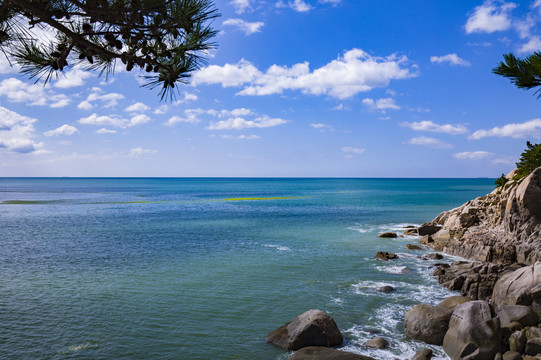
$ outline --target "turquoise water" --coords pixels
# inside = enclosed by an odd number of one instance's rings
[[[408,358],[425,345],[405,338],[402,333],[404,312],[419,302],[435,303],[451,293],[439,287],[431,275],[430,263],[415,257],[430,251],[407,251],[404,245],[418,241],[415,237],[380,239],[377,234],[384,231],[399,231],[404,225],[419,224],[432,219],[440,213],[493,190],[493,180],[487,179],[74,179],[2,178],[0,184],[0,354],[8,359],[286,359],[291,354],[263,342],[266,334],[308,309],[319,308],[332,314],[346,339],[343,349],[381,359]],[[376,333],[391,340],[391,348],[386,350],[368,350],[362,344]],[[391,262],[378,262],[373,257],[379,250],[397,252],[401,259]],[[390,294],[379,293],[376,289],[386,283],[398,289]],[[440,349],[436,349],[439,358],[446,358]]]

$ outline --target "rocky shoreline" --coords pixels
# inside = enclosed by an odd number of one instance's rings
[[[453,360],[541,360],[541,167],[522,180],[513,180],[514,172],[507,175],[509,182],[487,195],[472,200],[457,208],[441,213],[433,220],[417,228],[406,228],[404,234],[421,236],[419,243],[436,250],[468,259],[472,261],[459,261],[452,264],[434,264],[434,274],[442,286],[460,292],[462,296],[454,296],[446,299],[436,306],[421,303],[408,311],[404,320],[404,331],[406,336],[430,344],[443,346],[443,350]],[[296,350],[290,360],[369,360],[373,358],[337,350],[331,347],[341,345],[343,339],[333,319],[321,310],[310,310],[268,334],[265,341],[288,350]],[[376,338],[364,343],[368,347],[383,348],[388,345],[384,338]],[[422,349],[411,360],[429,359],[433,356],[430,349]],[[386,261],[397,258],[394,253],[378,252],[376,258]],[[397,237],[395,233],[383,233],[380,237]]]

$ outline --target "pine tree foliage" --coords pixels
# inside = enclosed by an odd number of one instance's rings
[[[495,188],[504,186],[509,180],[506,178],[505,174],[501,173],[503,174],[498,178],[496,179],[494,183],[496,186],[497,187]]]
[[[523,59],[517,58],[514,54],[510,53],[504,55],[504,62],[500,62],[498,66],[491,71],[496,74],[503,76],[510,79],[512,83],[518,87],[526,90],[535,88],[541,86],[541,52],[536,52],[531,55]],[[541,98],[541,87],[534,92]]]
[[[187,83],[192,72],[205,63],[205,55],[216,46],[212,41],[217,32],[211,28],[212,20],[219,16],[211,0],[3,0],[0,6],[0,49],[12,63],[20,65],[22,72],[33,78],[49,81],[51,76],[81,62],[88,70],[97,70],[100,74],[111,75],[120,61],[127,71],[137,68],[146,72],[146,87],[153,88],[159,87],[162,100],[167,95],[173,96],[176,83]],[[35,38],[40,29],[55,35],[51,39]]]
[[[527,148],[521,155],[521,157],[517,163],[517,170],[516,174],[514,178],[519,179],[524,177],[528,175],[532,172],[537,168],[541,166],[541,144],[533,144],[527,141]]]

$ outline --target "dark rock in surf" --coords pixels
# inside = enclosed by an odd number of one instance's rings
[[[404,321],[404,331],[405,335],[413,339],[423,341],[429,344],[438,345],[442,345],[444,337],[448,329],[449,321],[453,310],[445,307],[438,307],[426,304],[420,304],[415,306],[406,313]]]
[[[376,360],[372,358],[365,356],[343,351],[338,350],[326,347],[312,346],[301,348],[290,357],[290,360]]]
[[[412,360],[430,360],[433,356],[433,352],[431,349],[425,348],[416,353],[413,357]]]
[[[383,238],[396,238],[399,236],[396,233],[392,232],[384,232],[386,233],[382,233],[378,235],[378,237]]]
[[[365,342],[364,345],[369,348],[378,349],[384,349],[388,347],[389,343],[385,338],[381,337],[376,337]]]
[[[377,253],[375,257],[375,258],[379,260],[384,260],[384,261],[397,259],[399,258],[396,254],[387,252],[380,252],[382,251],[378,252]]]

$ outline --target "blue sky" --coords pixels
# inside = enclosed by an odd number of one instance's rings
[[[74,67],[45,87],[26,78],[0,58],[0,176],[241,176],[346,177],[495,177],[512,170],[527,141],[541,142],[541,101],[531,92],[516,89],[509,81],[490,72],[508,51],[522,57],[540,49],[541,1],[471,1],[255,0],[215,1],[222,16],[215,21],[217,49],[208,54],[208,65],[193,74],[191,85],[182,86],[175,102],[160,102],[157,92],[140,88],[142,73],[119,71],[108,80]]]

